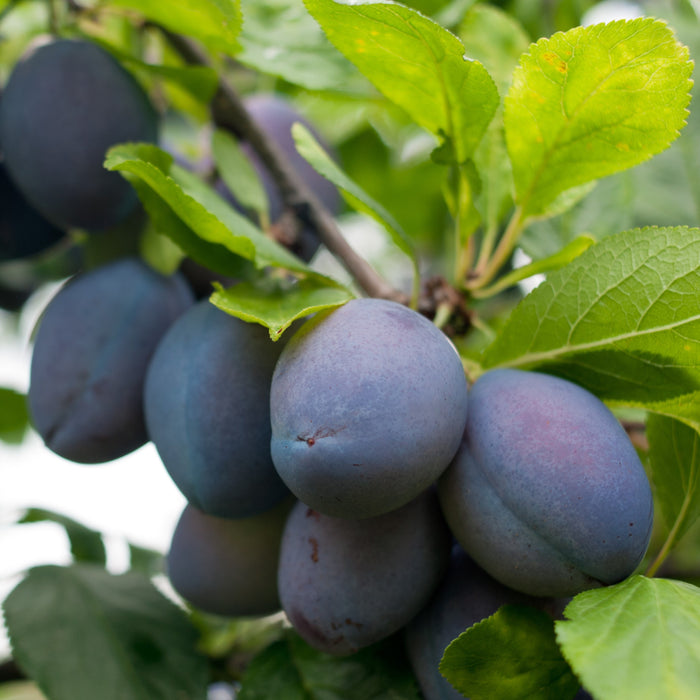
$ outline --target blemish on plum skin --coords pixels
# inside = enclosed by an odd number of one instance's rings
[[[312,435],[297,435],[296,440],[301,442],[305,442],[310,447],[316,444],[317,440],[322,438],[333,437],[339,432],[345,429],[346,425],[336,429],[330,428],[318,428]]]
[[[312,549],[311,555],[311,560],[315,563],[317,563],[319,559],[318,554],[318,540],[313,537],[309,537],[308,540],[311,545]]]

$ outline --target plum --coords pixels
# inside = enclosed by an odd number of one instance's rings
[[[123,221],[137,205],[137,198],[131,185],[118,173],[108,171],[103,167],[106,151],[115,144],[132,141],[157,142],[158,117],[143,89],[112,55],[94,43],[79,39],[60,39],[32,47],[15,66],[5,87],[0,108],[0,138],[9,175],[26,198],[42,215],[61,228],[77,227],[92,230],[104,229]]]
[[[50,301],[40,322],[32,354],[29,396],[29,407],[35,427],[50,449],[69,460],[84,463],[98,463],[112,460],[136,449],[148,440],[142,406],[143,388],[147,367],[159,341],[172,322],[194,302],[192,294],[182,276],[163,277],[137,258],[125,258],[74,277]]]
[[[173,535],[167,560],[168,576],[175,590],[187,601],[205,612],[226,616],[246,616],[271,614],[281,609],[277,588],[277,575],[280,544],[285,521],[295,501],[289,497],[273,508],[253,516],[237,519],[220,518],[203,513],[191,505],[187,505],[181,515]]]
[[[511,369],[494,369],[483,374],[469,391],[469,411],[461,447],[438,484],[441,501],[450,528],[465,550],[492,576],[508,586],[535,596],[569,596],[589,588],[619,582],[634,572],[648,548],[653,518],[653,502],[649,482],[635,449],[614,414],[594,395],[572,382],[547,374]]]
[[[404,506],[385,515],[358,520],[324,515],[299,502],[289,516],[282,539],[278,577],[278,587],[283,608],[295,629],[314,648],[338,656],[351,654],[398,631],[412,619],[427,602],[443,576],[449,557],[451,538],[441,515],[434,490],[430,489]]]
[[[144,404],[148,433],[172,479],[190,503],[206,513],[221,517],[236,518],[250,516],[270,508],[290,493],[273,467],[270,452],[269,391],[273,371],[284,341],[273,342],[265,328],[228,315],[204,299],[195,305],[174,324],[158,347],[148,370],[144,394]]]
[[[393,510],[413,499],[441,475],[458,448],[467,415],[467,391],[465,375],[457,352],[444,334],[422,315],[397,303],[378,299],[354,299],[329,314],[315,316],[297,331],[282,352],[274,372],[271,390],[272,456],[276,469],[295,496],[314,509],[329,515],[353,518],[372,517]]]

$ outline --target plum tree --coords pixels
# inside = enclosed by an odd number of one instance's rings
[[[227,616],[243,616],[272,614],[281,608],[277,588],[277,575],[280,544],[284,523],[295,501],[290,497],[271,509],[250,517],[237,519],[220,518],[203,513],[190,504],[185,507],[174,531],[167,559],[168,576],[175,590],[187,601],[205,612]]]
[[[326,150],[330,150],[311,123],[301,115],[289,101],[282,96],[268,93],[262,93],[249,96],[245,99],[244,104],[257,127],[278,147],[293,169],[331,214],[338,214],[341,204],[341,199],[337,189],[331,182],[319,174],[299,153],[296,149],[291,132],[292,125],[297,122],[307,127],[324,146]],[[269,208],[269,218],[272,223],[278,222],[284,211],[283,200],[277,185],[261,159],[248,143],[244,142],[240,146],[256,170],[267,195]],[[294,253],[307,262],[312,258],[320,244],[319,236],[310,227],[302,226],[299,231],[296,240],[288,246]],[[220,192],[236,206],[240,207],[235,197],[225,187],[221,187]]]
[[[104,170],[103,163],[107,149],[115,144],[130,141],[157,141],[157,115],[144,91],[126,70],[106,51],[91,41],[61,39],[33,47],[15,66],[6,85],[0,105],[0,137],[8,172],[28,201],[48,219],[62,228],[77,227],[93,230],[103,229],[122,221],[135,207],[137,200],[131,185],[117,173]]]
[[[320,650],[339,656],[351,654],[396,632],[409,622],[425,604],[440,581],[448,561],[451,539],[440,511],[434,491],[430,489],[403,507],[380,516],[357,520],[324,515],[299,502],[289,516],[282,539],[279,568],[279,593],[283,608],[294,627],[309,644]]]
[[[405,504],[434,482],[447,466],[459,445],[467,414],[466,380],[460,360],[448,338],[422,315],[394,302],[376,299],[355,299],[329,314],[319,315],[304,325],[285,346],[275,369],[271,387],[272,459],[283,480],[301,501],[328,515],[356,518],[377,516]]]
[[[154,443],[169,474],[188,501],[204,512],[221,517],[245,517],[269,509],[289,492],[275,470],[270,455],[269,397],[271,377],[283,344],[273,342],[264,328],[230,316],[214,306],[207,300],[202,300],[176,322],[160,343],[148,370],[144,394],[144,405],[148,434]]]
[[[29,407],[35,427],[50,449],[69,460],[86,463],[106,462],[128,453],[148,441],[142,406],[143,385],[148,364],[159,340],[173,321],[193,303],[191,290],[179,275],[164,278],[138,259],[126,258],[76,276],[63,287],[49,303],[39,325],[32,356],[29,395]]]
[[[621,581],[633,572],[645,554],[650,538],[653,515],[652,495],[645,471],[626,433],[611,411],[595,395],[566,380],[546,374],[499,368],[482,374],[470,391],[470,408],[460,450],[438,483],[441,502],[450,527],[461,545],[487,572],[506,585],[536,596],[569,596],[588,588]]]

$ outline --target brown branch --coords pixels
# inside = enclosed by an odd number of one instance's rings
[[[390,299],[408,304],[409,296],[389,284],[348,244],[332,216],[290,166],[280,148],[259,129],[249,115],[234,87],[220,76],[218,89],[211,106],[212,121],[218,126],[232,132],[241,139],[247,141],[260,157],[278,186],[286,207],[292,210],[299,219],[311,226],[328,249],[341,263],[368,296]],[[184,60],[191,64],[211,67],[211,63],[205,52],[192,40],[159,27]]]

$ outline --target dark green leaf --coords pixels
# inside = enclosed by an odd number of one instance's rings
[[[420,700],[414,678],[405,658],[401,640],[392,639],[387,642],[369,647],[349,657],[336,657],[314,650],[295,633],[289,632],[283,640],[273,644],[254,659],[243,678],[239,700],[356,700]]]
[[[163,573],[165,568],[164,563],[164,556],[161,552],[140,546],[130,542],[128,544],[130,559],[130,566],[131,570],[139,572],[148,576],[152,576]]]
[[[152,700],[159,698],[177,700],[205,700],[208,672],[206,660],[196,650],[197,634],[182,611],[160,594],[146,577],[132,572],[114,577],[98,567],[83,564],[69,567],[45,566],[33,569],[5,600],[4,611],[14,656],[21,666],[51,700]]]
[[[56,523],[64,528],[70,543],[71,553],[75,561],[92,563],[104,566],[106,562],[106,551],[101,533],[86,526],[66,516],[47,510],[35,508],[28,509],[18,522],[22,524],[28,523],[47,522]]]
[[[18,444],[22,442],[29,426],[29,414],[25,395],[12,389],[0,387],[0,440],[12,444]]]

